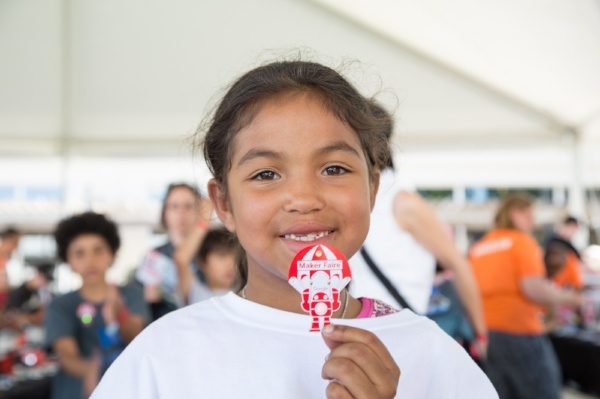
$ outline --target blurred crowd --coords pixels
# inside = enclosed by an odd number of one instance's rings
[[[592,271],[586,268],[579,250],[572,243],[573,237],[582,226],[576,218],[568,216],[546,237],[539,241],[534,238],[533,199],[524,194],[509,194],[499,206],[493,228],[473,244],[468,255],[461,255],[454,245],[449,229],[436,218],[435,213],[419,195],[396,187],[390,193],[389,203],[385,203],[385,188],[377,203],[392,207],[393,218],[387,211],[374,210],[371,230],[362,251],[350,260],[354,276],[351,291],[355,296],[367,295],[384,300],[397,308],[408,308],[431,319],[461,344],[485,370],[502,397],[529,397],[525,391],[530,384],[547,384],[550,398],[562,385],[560,365],[548,339],[548,332],[572,330],[600,331],[598,312],[600,301],[598,287],[585,281]],[[69,216],[58,223],[54,231],[58,260],[68,264],[81,278],[81,287],[64,295],[51,290],[55,272],[53,263],[39,264],[22,285],[13,287],[7,282],[6,263],[18,247],[21,231],[6,227],[0,235],[0,397],[29,398],[80,398],[89,396],[108,367],[132,339],[153,321],[176,309],[237,289],[236,259],[239,249],[235,236],[213,217],[212,205],[192,184],[178,183],[167,187],[160,216],[167,239],[165,243],[148,251],[124,284],[119,286],[108,283],[105,275],[113,263],[121,242],[116,224],[106,215],[90,212]],[[386,222],[396,226],[385,231]]]
[[[57,261],[65,262],[81,279],[81,288],[65,294],[53,293],[54,264],[36,265],[34,273],[19,287],[11,287],[7,280],[6,264],[18,246],[22,233],[13,228],[4,229],[0,238],[0,397],[31,398],[80,398],[89,396],[104,372],[130,341],[151,322],[180,307],[228,292],[234,287],[236,276],[235,264],[237,245],[235,237],[212,218],[212,206],[192,184],[178,183],[168,187],[163,203],[160,220],[167,234],[167,242],[148,251],[124,285],[116,286],[107,281],[106,274],[113,263],[121,242],[116,224],[106,215],[90,212],[70,216],[60,221],[54,231]]]

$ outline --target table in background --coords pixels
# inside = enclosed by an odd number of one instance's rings
[[[48,376],[40,379],[26,380],[21,380],[10,385],[10,388],[4,389],[0,389],[0,399],[49,399],[51,390],[52,377]]]
[[[564,330],[555,332],[549,335],[562,369],[563,379],[566,383],[573,382],[584,392],[592,394],[600,398],[600,332],[595,331],[575,330]]]

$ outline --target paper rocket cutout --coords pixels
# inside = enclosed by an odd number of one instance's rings
[[[312,325],[310,331],[319,331],[326,325],[331,323],[331,315],[341,307],[340,293],[351,280],[351,274],[348,262],[344,254],[336,248],[319,244],[311,247],[307,247],[298,252],[292,261],[289,270],[288,281],[302,296],[301,306],[312,318]]]

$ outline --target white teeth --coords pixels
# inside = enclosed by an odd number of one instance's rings
[[[304,235],[288,234],[287,233],[284,237],[287,239],[298,241],[305,242],[313,241],[321,238],[329,234],[331,232],[329,231],[322,231],[324,232],[316,233],[312,233]]]

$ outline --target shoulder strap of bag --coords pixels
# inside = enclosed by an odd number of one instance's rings
[[[412,308],[400,293],[389,280],[376,265],[373,260],[368,253],[364,245],[360,250],[360,254],[366,262],[369,267],[376,276],[398,303],[404,308],[406,308],[414,312]]]

